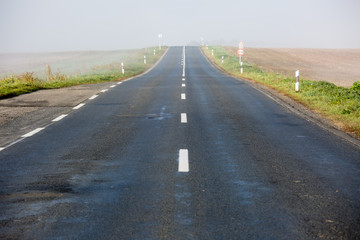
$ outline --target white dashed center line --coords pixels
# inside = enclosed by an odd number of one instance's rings
[[[185,78],[182,78],[182,81],[185,81]]]
[[[188,150],[186,149],[180,149],[179,152],[179,159],[178,168],[178,172],[189,172],[189,165],[188,154]]]
[[[185,113],[181,113],[181,123],[187,123],[187,114]]]
[[[184,100],[186,99],[186,94],[184,93],[181,94],[181,99]]]
[[[59,121],[67,116],[67,114],[62,114],[64,115],[61,115],[58,117],[52,120],[54,122],[55,122]]]
[[[182,83],[182,87],[185,87],[187,85],[183,84]]]
[[[25,138],[30,137],[43,130],[44,129],[46,128],[38,128],[26,134],[21,136],[21,137]]]
[[[86,104],[82,103],[78,105],[73,108],[75,110],[76,110],[84,106]]]

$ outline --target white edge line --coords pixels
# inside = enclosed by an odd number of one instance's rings
[[[21,136],[23,138],[31,137],[32,136],[36,134],[46,128],[38,128],[26,134]]]
[[[123,84],[122,83],[122,82],[118,82],[117,85]]]
[[[0,152],[4,150],[6,148],[0,148]]]
[[[112,88],[116,87],[116,85],[111,85],[110,88]]]
[[[107,89],[103,89],[105,90],[103,90],[99,91],[103,93],[109,90]]]
[[[86,104],[82,103],[78,105],[73,108],[75,110],[76,110],[84,106]]]
[[[67,116],[67,114],[62,114],[64,115],[61,115],[58,117],[52,120],[52,122],[56,122],[59,121]]]
[[[179,152],[179,157],[178,168],[178,172],[189,172],[189,165],[188,154],[188,150],[186,149],[180,149]]]
[[[98,95],[94,95],[90,97],[89,100],[92,100],[96,98],[97,96],[98,98]]]
[[[185,113],[181,113],[181,123],[187,123],[187,114]]]

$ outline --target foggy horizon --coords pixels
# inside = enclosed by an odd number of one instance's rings
[[[360,34],[358,30],[360,21],[360,2],[355,0],[335,1],[313,0],[295,1],[278,0],[274,1],[256,0],[251,2],[228,0],[217,3],[202,0],[194,2],[189,0],[175,1],[156,0],[151,2],[145,1],[116,1],[112,0],[94,1],[78,0],[80,1],[58,0],[51,1],[41,0],[0,0],[0,53],[70,52],[75,51],[107,51],[123,49],[136,49],[155,46],[159,44],[158,34],[164,35],[161,41],[163,45],[174,46],[205,43],[211,45],[221,45],[236,46],[239,41],[244,41],[245,47],[277,48],[360,48]]]

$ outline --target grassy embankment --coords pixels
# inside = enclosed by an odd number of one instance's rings
[[[334,122],[338,127],[347,132],[353,133],[360,138],[360,83],[356,81],[350,89],[342,87],[339,87],[331,83],[320,81],[313,81],[304,79],[300,79],[300,91],[295,93],[295,77],[290,77],[280,74],[266,71],[248,63],[243,63],[244,73],[240,74],[239,58],[236,54],[236,50],[219,46],[203,48],[204,52],[211,61],[231,75],[252,80],[270,87],[292,98],[298,102],[315,111]],[[220,62],[223,55],[225,60],[223,64]],[[214,51],[214,56],[211,55],[212,48]]]
[[[99,65],[94,65],[88,70],[82,73],[78,73],[70,75],[66,75],[60,72],[52,73],[51,66],[43,66],[43,74],[37,74],[33,72],[27,72],[17,75],[12,75],[0,78],[0,99],[8,98],[42,89],[50,89],[67,87],[76,85],[115,81],[122,80],[143,73],[155,63],[163,54],[167,50],[164,46],[161,50],[156,49],[156,55],[153,54],[154,48],[141,49],[134,51],[124,51],[124,56],[120,59],[104,64],[99,61]],[[121,62],[124,62],[125,74],[122,74],[122,69]],[[62,63],[64,65],[74,64],[70,61]],[[146,55],[146,64],[144,64],[144,55]]]

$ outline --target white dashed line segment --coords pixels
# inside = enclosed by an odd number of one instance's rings
[[[92,100],[96,98],[97,97],[99,96],[97,95],[94,95],[88,99],[91,100]]]
[[[23,138],[31,137],[32,136],[36,134],[46,128],[38,128],[26,134],[21,136]]]
[[[82,103],[78,105],[73,108],[75,110],[76,110],[84,106],[86,104]]]
[[[67,114],[62,114],[64,115],[61,115],[58,117],[52,120],[52,122],[56,122],[59,121],[67,116]]]
[[[183,84],[182,83],[182,87],[185,87],[187,85]]]
[[[116,85],[112,85],[112,86],[109,87],[112,88],[116,87]]]
[[[186,149],[180,149],[179,152],[179,159],[178,168],[178,172],[189,172],[189,167],[188,150]]]
[[[187,123],[187,114],[185,113],[181,113],[181,123]]]
[[[101,90],[102,94],[103,93],[107,91],[109,90],[107,89]]]
[[[181,99],[184,100],[186,99],[186,94],[184,93],[181,94]]]

